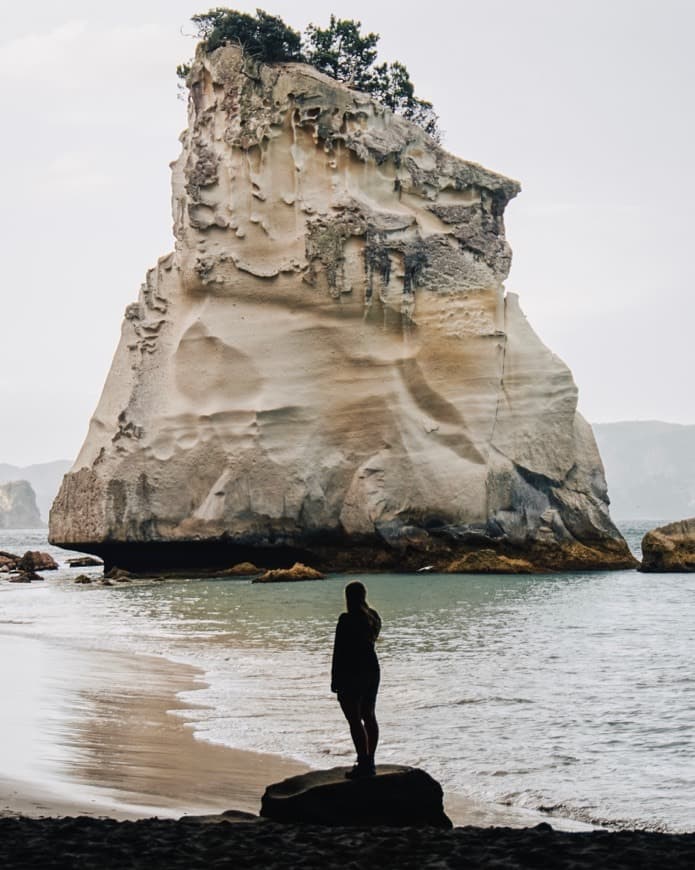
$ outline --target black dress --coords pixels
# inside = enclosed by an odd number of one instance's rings
[[[331,690],[341,696],[358,699],[373,706],[375,701],[380,679],[380,668],[375,649],[375,641],[381,627],[381,620],[377,612],[370,608],[371,622],[365,615],[358,613],[341,613],[336,627],[331,674]]]

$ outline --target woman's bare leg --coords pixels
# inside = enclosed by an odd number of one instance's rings
[[[366,758],[369,750],[367,734],[365,727],[360,716],[360,704],[358,699],[347,698],[339,696],[338,699],[342,710],[349,725],[352,739],[357,754],[358,760]]]
[[[378,744],[379,736],[379,728],[375,713],[374,706],[366,709],[363,708],[361,717],[363,722],[367,746],[367,753],[373,763],[375,752]]]

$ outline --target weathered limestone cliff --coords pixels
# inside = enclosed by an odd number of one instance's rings
[[[511,255],[502,227],[505,205],[519,190],[518,183],[446,153],[414,125],[304,64],[255,65],[233,46],[206,55],[199,50],[190,75],[189,124],[173,174],[174,251],[148,273],[138,301],[126,310],[122,338],[83,449],[53,505],[49,527],[53,543],[101,554],[107,562],[132,567],[232,564],[246,557],[265,567],[296,561],[330,568],[446,565],[480,547],[502,556],[522,556],[538,568],[615,567],[634,564],[626,545],[610,520],[602,466],[590,428],[576,412],[577,391],[569,369],[534,335],[514,296],[503,293]]]

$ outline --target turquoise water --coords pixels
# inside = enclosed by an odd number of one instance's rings
[[[383,678],[378,707],[383,739],[379,760],[423,765],[450,790],[482,801],[545,811],[584,821],[675,830],[695,829],[695,776],[693,722],[695,711],[695,575],[656,575],[625,571],[539,576],[374,575],[366,578],[370,600],[381,614],[385,627],[378,647]],[[301,758],[320,766],[346,762],[353,755],[346,729],[328,685],[333,630],[348,575],[321,582],[266,586],[243,581],[197,579],[107,587],[76,587],[72,580],[79,571],[62,568],[42,584],[20,587],[0,581],[0,630],[58,638],[66,644],[154,653],[204,669],[209,686],[187,695],[192,709],[186,714],[200,739]],[[0,549],[46,548],[44,533],[1,533]],[[627,525],[623,530],[633,546],[653,523]],[[63,560],[71,554],[52,550]]]

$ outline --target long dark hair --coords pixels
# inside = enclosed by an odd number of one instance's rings
[[[347,610],[349,614],[357,615],[364,619],[372,642],[376,640],[379,634],[381,626],[381,620],[377,613],[368,605],[366,597],[367,593],[366,585],[359,581],[351,581],[345,588],[345,598]]]

